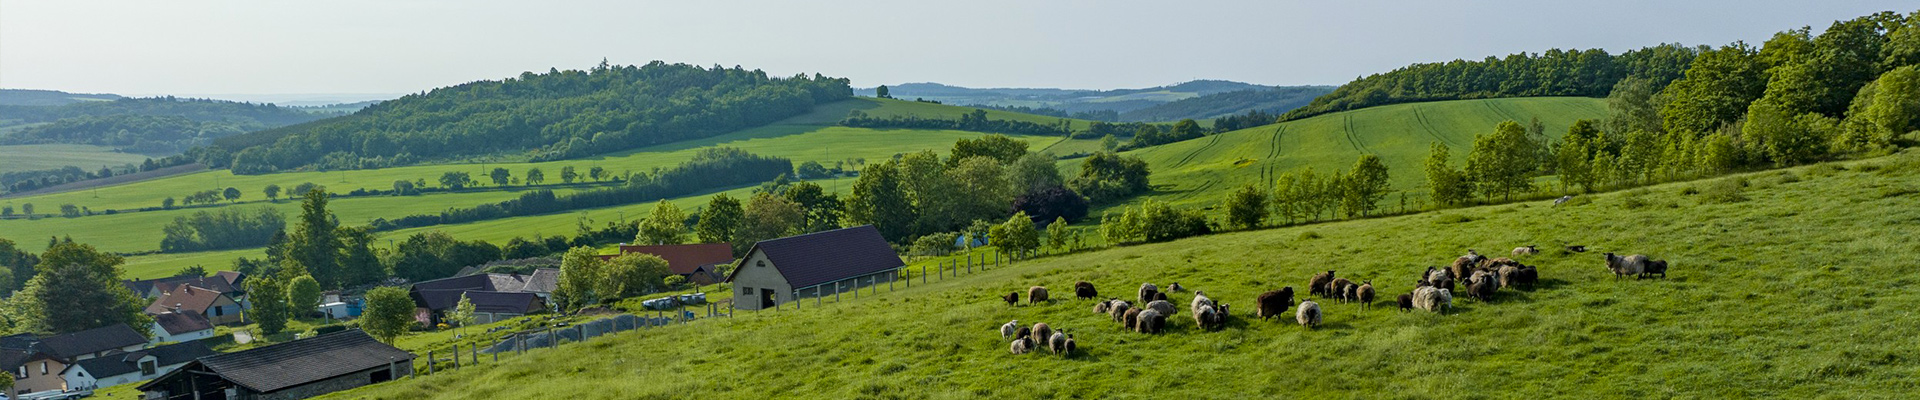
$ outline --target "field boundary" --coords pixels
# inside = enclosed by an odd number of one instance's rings
[[[141,181],[208,170],[207,166],[196,163],[156,169],[104,178],[74,182],[22,192],[9,193],[0,195],[0,199],[62,193],[100,187]]]

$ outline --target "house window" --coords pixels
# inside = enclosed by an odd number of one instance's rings
[[[742,295],[751,295],[752,293],[752,288],[748,287],[742,287],[741,290]]]
[[[213,308],[214,314],[216,316],[222,316],[224,313],[224,307],[220,306],[217,306]]]
[[[756,261],[756,265],[759,267],[766,267],[766,265],[765,260],[758,260],[760,261]]]
[[[26,365],[19,366],[19,377],[23,379],[29,377],[28,373],[28,369]]]
[[[143,375],[152,375],[156,373],[156,361],[143,361],[139,364]]]
[[[40,364],[40,374],[44,375],[48,373],[48,362],[44,361]]]

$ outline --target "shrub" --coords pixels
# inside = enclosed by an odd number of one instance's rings
[[[1748,182],[1744,179],[1725,179],[1712,183],[1703,193],[1701,200],[1702,203],[1733,203],[1747,200],[1743,193],[1744,188],[1748,186]]]
[[[1313,231],[1306,231],[1297,236],[1297,240],[1301,240],[1302,241],[1323,238],[1324,236]]]
[[[1472,221],[1471,218],[1463,215],[1453,214],[1441,214],[1435,221],[1436,224],[1452,224],[1463,223]]]

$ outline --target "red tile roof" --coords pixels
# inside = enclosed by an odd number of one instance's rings
[[[171,311],[174,306],[182,310],[204,313],[222,298],[226,297],[223,293],[190,285],[181,285],[162,295],[146,308],[146,312],[150,314],[158,314]]]
[[[622,254],[639,253],[650,254],[668,261],[670,271],[675,274],[682,275],[692,274],[702,267],[733,263],[732,245],[725,243],[708,243],[702,244],[655,245],[624,245],[619,249]]]

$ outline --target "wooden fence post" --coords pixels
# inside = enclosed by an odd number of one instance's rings
[[[920,277],[921,275],[923,284],[927,283],[927,280],[925,272],[926,272],[926,266],[923,264],[921,268],[921,272]]]
[[[452,346],[452,365],[454,369],[459,369],[460,365],[458,355],[458,345],[457,343]]]
[[[816,292],[815,296],[816,300],[816,305],[817,309],[821,304],[822,302],[822,292],[823,286],[815,286]]]
[[[432,350],[429,350],[428,355],[429,355],[428,359],[429,375],[435,374],[436,368],[436,359]]]
[[[836,303],[840,302],[840,298],[841,288],[840,282],[837,281],[833,283],[835,283],[836,291]]]

